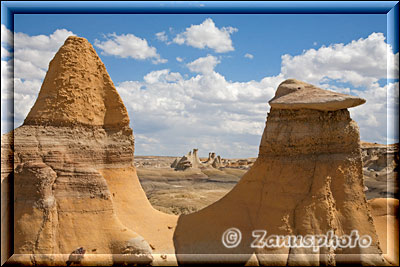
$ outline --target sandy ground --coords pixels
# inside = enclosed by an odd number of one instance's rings
[[[161,211],[172,214],[186,214],[194,212],[203,208],[217,201],[230,191],[247,171],[245,167],[241,168],[201,169],[188,169],[184,171],[175,171],[169,166],[177,157],[147,156],[135,156],[135,164],[140,181],[145,192],[153,207]],[[398,186],[398,160],[396,152],[398,148],[392,145],[387,146],[378,144],[362,142],[364,183],[367,190],[365,191],[367,199],[382,198],[398,198],[397,192],[399,191]],[[236,161],[241,159],[231,159],[229,160]],[[201,161],[207,158],[200,158]]]
[[[141,184],[147,196],[154,208],[167,213],[174,214],[186,214],[194,212],[201,209],[218,200],[234,187],[241,177],[247,170],[231,168],[219,169],[192,169],[184,171],[176,171],[169,167],[149,168],[142,168],[138,167],[137,171]]]

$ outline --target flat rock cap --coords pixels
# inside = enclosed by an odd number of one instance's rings
[[[319,88],[313,85],[294,79],[287,79],[279,85],[274,97],[269,101],[270,107],[278,109],[310,109],[326,111],[331,111],[350,108],[363,104],[367,101],[361,98],[345,94],[335,92]]]

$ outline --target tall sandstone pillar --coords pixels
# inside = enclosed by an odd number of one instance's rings
[[[376,233],[363,190],[362,162],[359,143],[359,130],[357,124],[351,119],[347,108],[363,104],[365,100],[355,97],[324,90],[298,80],[290,79],[280,84],[273,99],[269,102],[271,106],[260,145],[258,158],[252,167],[232,190],[222,199],[198,212],[180,216],[174,238],[179,263],[190,263],[194,258],[186,255],[202,254],[201,260],[212,262],[227,261],[241,264],[255,261],[263,265],[309,265],[355,263],[381,265],[383,261]],[[330,231],[337,236],[350,235],[352,230],[357,230],[359,236],[368,235],[371,239],[371,244],[366,248],[358,246],[351,248],[330,248],[322,247],[317,249],[297,247],[262,248],[252,247],[254,230],[267,230],[267,237],[273,235],[292,236],[325,235]],[[222,243],[224,232],[232,227],[241,231],[241,243],[229,248]]]
[[[83,260],[89,260],[88,264],[102,264],[109,265],[119,262],[143,263],[148,264],[154,259],[152,253],[173,253],[172,236],[173,231],[167,228],[167,224],[173,226],[176,221],[175,217],[158,212],[151,207],[140,184],[133,164],[134,154],[134,140],[127,111],[104,65],[90,43],[84,38],[70,36],[51,61],[35,104],[25,119],[24,124],[2,138],[2,182],[13,183],[14,203],[7,203],[13,210],[14,234],[13,261],[25,264],[63,264],[71,252],[82,246],[86,252]],[[2,220],[6,220],[7,214],[2,214]]]

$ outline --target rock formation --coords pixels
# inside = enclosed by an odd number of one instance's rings
[[[223,166],[222,164],[221,157],[218,155],[212,162],[211,166],[215,168],[219,168]]]
[[[271,108],[261,142],[258,159],[235,187],[222,199],[198,212],[180,217],[164,214],[152,208],[139,182],[134,165],[134,140],[126,109],[98,55],[85,38],[69,37],[51,62],[36,102],[22,125],[10,133],[2,136],[1,176],[2,188],[2,253],[15,252],[9,262],[25,265],[113,265],[142,264],[167,265],[176,264],[175,254],[180,263],[216,262],[251,263],[266,265],[303,265],[355,263],[380,265],[384,263],[376,233],[363,190],[362,162],[357,124],[350,119],[348,108],[364,103],[363,99],[323,90],[297,80],[287,80],[280,85],[275,96],[270,102]],[[371,239],[371,246],[338,249],[320,248],[254,248],[250,246],[253,241],[252,230],[267,230],[269,235],[313,235],[326,234],[330,231],[339,236],[357,230],[360,236],[368,235]],[[232,249],[224,246],[221,239],[224,232],[233,227],[241,230],[242,242]],[[203,167],[195,150],[174,163],[178,169]],[[206,166],[218,167],[224,162],[210,153]],[[3,246],[11,241],[7,232],[13,224],[13,249]],[[14,199],[13,206],[9,200],[10,195]]]
[[[139,183],[133,163],[134,141],[126,109],[111,80],[102,62],[91,45],[85,38],[69,37],[50,63],[37,100],[25,120],[24,124],[2,138],[2,186],[14,182],[14,261],[26,264],[64,264],[73,251],[81,247],[86,251],[83,260],[100,254],[113,256],[102,260],[103,264],[122,263],[126,261],[147,264],[161,259],[155,259],[151,253],[173,253],[172,237],[173,231],[166,226],[173,227],[176,222],[176,217],[159,212],[152,208]],[[8,215],[2,213],[2,225]]]
[[[180,160],[180,158],[179,157],[175,158],[176,159],[172,162],[174,163],[171,163],[170,167],[175,169],[177,165]]]
[[[329,265],[348,263],[380,265],[384,263],[372,218],[369,211],[363,189],[364,188],[358,126],[351,118],[347,109],[365,102],[363,99],[327,91],[306,83],[291,79],[280,84],[273,99],[269,102],[271,106],[266,125],[261,141],[258,158],[252,167],[232,190],[219,201],[195,213],[180,216],[174,236],[174,242],[179,263],[185,264],[198,260],[206,262],[258,263],[263,265]],[[254,230],[267,230],[267,236],[280,235],[290,239],[290,236],[325,235],[330,231],[337,236],[350,235],[352,230],[357,230],[360,236],[368,235],[371,239],[371,246],[363,247],[357,243],[355,247],[339,248],[316,247],[316,249],[297,247],[267,247],[258,242],[261,247],[251,246],[255,238],[252,234]],[[224,246],[222,242],[224,232],[233,227],[241,230],[241,243],[231,248]]]
[[[198,156],[198,149],[193,149],[193,154],[190,150],[186,155],[179,159],[177,159],[171,164],[171,168],[173,168],[176,170],[185,170],[189,168],[199,168],[203,166]]]
[[[202,163],[208,164],[206,163],[212,164],[216,156],[217,155],[213,152],[209,152],[209,154],[208,159],[204,162]]]
[[[357,106],[366,102],[366,100],[353,96],[334,92],[322,89],[310,84],[290,78],[280,85],[273,99],[269,101],[271,108],[278,109],[293,110],[304,109],[308,109],[324,111],[334,111]]]
[[[175,169],[176,170],[185,170],[191,168],[216,168],[225,167],[225,165],[223,161],[219,155],[217,157],[214,152],[210,152],[207,160],[203,162],[201,162],[198,156],[198,149],[193,149],[193,154],[190,150],[188,154],[187,154],[181,158],[177,158],[171,163],[170,167]]]
[[[398,198],[399,194],[398,175],[399,158],[398,147],[398,143],[390,145],[374,144],[373,143],[361,142],[362,155],[363,161],[363,172],[366,186],[368,187],[367,194],[367,199],[376,198]]]

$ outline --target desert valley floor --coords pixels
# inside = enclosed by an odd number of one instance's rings
[[[194,212],[207,206],[217,201],[225,195],[233,188],[255,160],[255,158],[241,159],[229,159],[233,162],[244,162],[244,164],[232,167],[228,167],[199,169],[187,169],[183,171],[177,171],[170,167],[176,157],[160,156],[135,156],[135,164],[141,184],[145,192],[153,207],[161,211],[172,214],[186,214]],[[365,187],[366,199],[381,198],[399,198],[394,192],[398,192],[398,150],[398,145],[385,145],[362,142],[361,145],[364,165],[363,170]]]

